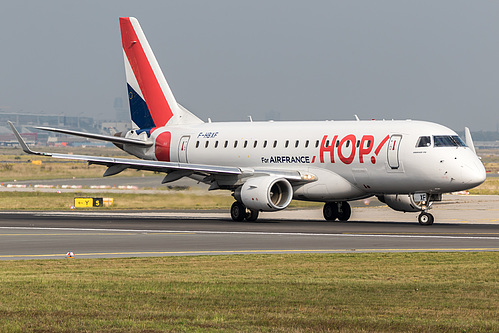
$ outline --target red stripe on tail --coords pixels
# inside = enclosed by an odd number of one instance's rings
[[[172,118],[173,114],[149,61],[129,18],[120,18],[120,26],[122,38],[122,43],[123,49],[127,57],[141,90],[156,127],[163,126]]]

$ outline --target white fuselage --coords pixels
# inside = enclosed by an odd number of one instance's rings
[[[377,194],[404,193],[442,193],[463,190],[476,186],[485,180],[484,167],[474,152],[466,146],[435,146],[432,138],[428,146],[417,147],[418,139],[424,136],[431,138],[435,136],[451,137],[457,135],[454,131],[434,123],[408,120],[404,121],[336,121],[284,122],[206,123],[185,127],[164,127],[153,130],[150,139],[155,140],[155,146],[144,150],[131,149],[125,145],[124,149],[141,158],[154,160],[222,166],[235,166],[252,170],[293,170],[312,174],[317,177],[317,181],[294,187],[294,199],[325,201],[355,199]],[[135,137],[136,133],[128,133],[126,137]]]

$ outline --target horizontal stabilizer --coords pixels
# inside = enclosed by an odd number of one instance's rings
[[[46,127],[34,127],[41,130],[55,132],[65,134],[73,135],[87,138],[91,139],[95,139],[114,143],[123,144],[127,144],[136,145],[144,147],[149,147],[153,145],[153,142],[144,141],[114,136],[96,134],[76,131],[63,129],[54,128]]]

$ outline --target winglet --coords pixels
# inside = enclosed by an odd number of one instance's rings
[[[30,149],[25,142],[11,121],[8,121],[8,123],[17,139],[24,152],[29,153],[27,154],[42,155],[51,156],[51,154],[45,153],[36,152]]]
[[[468,147],[476,154],[476,152],[472,138],[470,131],[468,127],[465,127],[465,142]]]

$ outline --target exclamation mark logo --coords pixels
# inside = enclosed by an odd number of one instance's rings
[[[375,155],[378,156],[379,153],[384,145],[388,140],[389,139],[389,135],[387,135],[380,143],[376,149],[375,151]],[[376,162],[376,157],[374,156],[372,156],[371,159],[372,164],[375,164]]]

